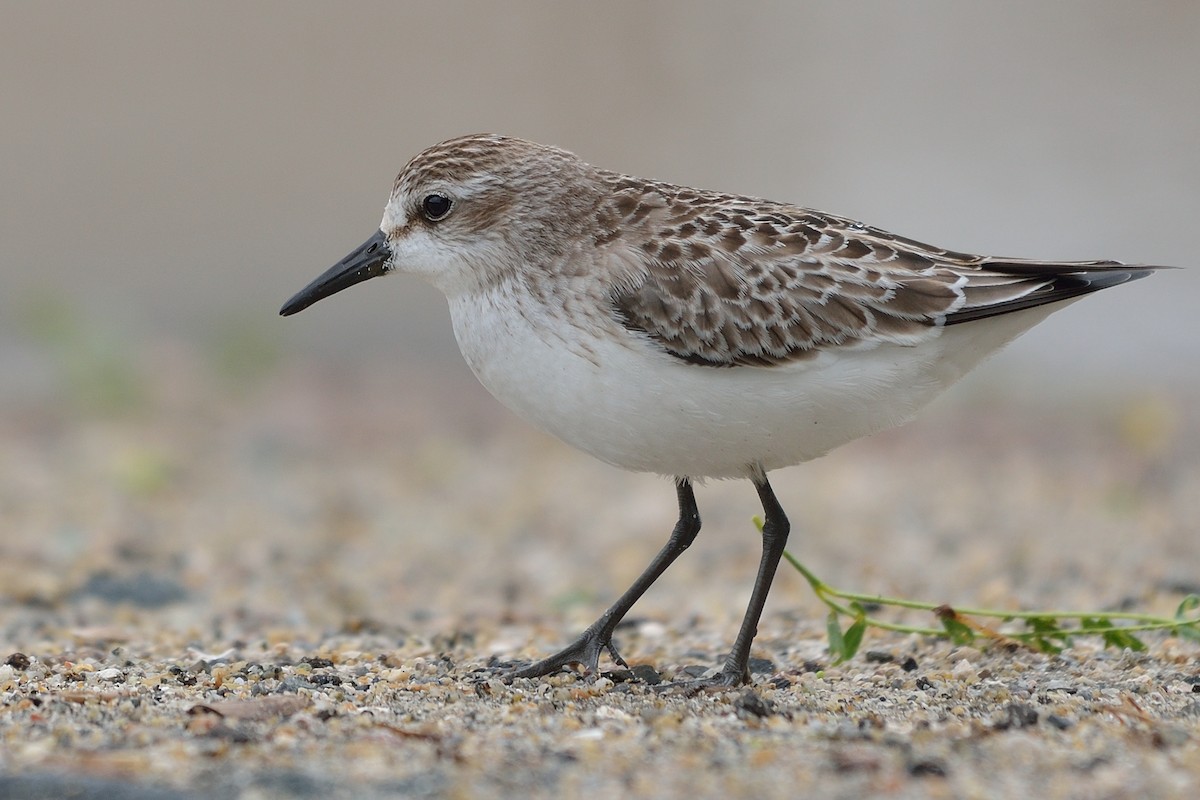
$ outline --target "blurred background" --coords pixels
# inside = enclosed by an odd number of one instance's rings
[[[377,2],[37,3],[0,0],[0,536],[10,596],[45,604],[81,596],[110,596],[98,564],[148,563],[184,596],[209,596],[223,564],[241,563],[225,583],[237,603],[269,605],[265,580],[310,616],[406,609],[502,572],[548,596],[563,596],[582,573],[556,568],[554,558],[581,558],[598,598],[608,598],[635,574],[672,522],[671,491],[655,477],[621,475],[550,442],[506,414],[476,385],[457,353],[442,297],[413,279],[393,278],[356,287],[291,319],[276,316],[281,303],[376,229],[395,173],[424,146],[464,133],[492,130],[569,148],[595,164],[642,176],[810,205],[948,248],[1018,257],[1101,258],[1185,267],[1088,298],[1029,332],[914,425],[777,479],[784,505],[841,534],[808,543],[823,565],[927,582],[953,578],[920,567],[981,520],[1006,529],[975,558],[941,554],[970,598],[1001,563],[1006,584],[1038,593],[1062,584],[1023,580],[1024,553],[1058,564],[1082,555],[1048,555],[1037,520],[1086,508],[1117,509],[1108,546],[1091,518],[1045,522],[1104,564],[1130,564],[1130,587],[1175,570],[1194,575],[1194,498],[1200,283],[1200,4],[1186,0],[822,2]],[[714,527],[737,528],[757,509],[747,486],[719,486],[700,499]],[[736,611],[758,553],[730,530],[731,591],[711,606]],[[916,537],[901,549],[880,548],[872,537],[897,529]],[[495,592],[445,603],[446,608],[494,608]],[[927,490],[937,475],[963,484],[953,500]],[[571,534],[585,520],[628,543]],[[925,478],[901,468],[928,447]],[[1114,587],[1078,560],[1084,586]],[[1124,561],[1134,540],[1145,563]],[[466,546],[480,558],[475,568],[460,560]],[[297,600],[296,586],[323,587]]]
[[[905,235],[955,249],[1024,257],[1103,258],[1194,267],[1196,221],[1200,218],[1200,7],[1186,0],[978,4],[946,2],[613,3],[469,2],[242,3],[4,3],[0,39],[0,287],[0,360],[10,388],[31,365],[27,348],[39,315],[67,313],[130,348],[164,337],[227,347],[231,335],[256,337],[285,355],[316,354],[402,365],[416,358],[461,373],[443,303],[432,290],[406,278],[371,284],[287,321],[274,318],[283,300],[376,229],[394,174],[428,144],[471,131],[501,132],[565,147],[602,166],[643,176],[784,200],[854,217]],[[1195,377],[1200,341],[1192,299],[1200,290],[1200,271],[1193,268],[1094,297],[1027,334],[994,368],[1179,382]]]

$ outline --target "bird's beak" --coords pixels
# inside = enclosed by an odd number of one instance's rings
[[[360,282],[384,274],[391,253],[385,234],[380,230],[339,262],[327,270],[287,301],[280,310],[280,315],[287,316],[298,312],[318,301]]]

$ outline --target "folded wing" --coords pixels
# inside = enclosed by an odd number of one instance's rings
[[[935,334],[939,326],[960,324],[1073,298],[1145,276],[1155,268],[1106,261],[1048,262],[982,257],[937,248],[839,217],[787,206],[769,206],[718,195],[706,196],[691,191],[677,204],[663,197],[648,211],[632,202],[624,204],[631,214],[662,218],[656,236],[646,241],[613,243],[630,248],[624,262],[634,264],[614,285],[610,294],[615,316],[625,327],[642,333],[673,356],[694,364],[717,367],[778,365],[804,359],[827,347],[868,347],[879,343],[916,344]]]

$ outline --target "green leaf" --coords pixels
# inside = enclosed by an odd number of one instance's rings
[[[1200,595],[1194,594],[1190,594],[1182,600],[1175,613],[1175,618],[1179,620],[1186,620],[1194,624],[1199,620],[1190,619],[1190,613],[1200,608]]]
[[[862,642],[868,623],[865,609],[857,602],[852,602],[849,607],[856,612],[855,620],[849,628],[843,634],[843,660],[850,660],[857,652]]]
[[[850,660],[855,655],[861,644],[863,639],[867,624],[865,619],[860,619],[854,623],[846,630],[844,638],[844,654],[843,661]]]
[[[1127,648],[1136,652],[1141,652],[1147,649],[1145,644],[1133,634],[1115,628],[1102,634],[1104,643],[1106,647],[1111,646],[1119,649],[1123,649]]]
[[[1080,617],[1080,629],[1087,629],[1087,632],[1112,630],[1114,626],[1110,620],[1100,617]]]
[[[1061,638],[1065,638],[1068,634],[1061,629],[1057,618],[1051,617],[1029,617],[1025,621],[1027,627],[1033,632],[1040,635]]]
[[[845,642],[842,631],[838,614],[836,611],[831,610],[827,617],[826,627],[829,644],[830,653],[834,660],[835,664],[845,660],[842,656],[845,649]]]
[[[1053,617],[1031,617],[1024,620],[1027,627],[1031,632],[1021,637],[1037,648],[1041,652],[1053,654],[1061,653],[1064,646],[1070,646],[1070,632],[1060,628],[1058,619]]]
[[[975,633],[971,628],[955,618],[948,615],[944,615],[939,617],[942,624],[953,643],[961,645],[971,644],[975,638]]]

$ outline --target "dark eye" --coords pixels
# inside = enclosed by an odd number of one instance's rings
[[[443,218],[450,212],[452,205],[452,201],[448,198],[440,194],[429,194],[422,200],[422,211],[426,218],[431,221],[437,221]]]

